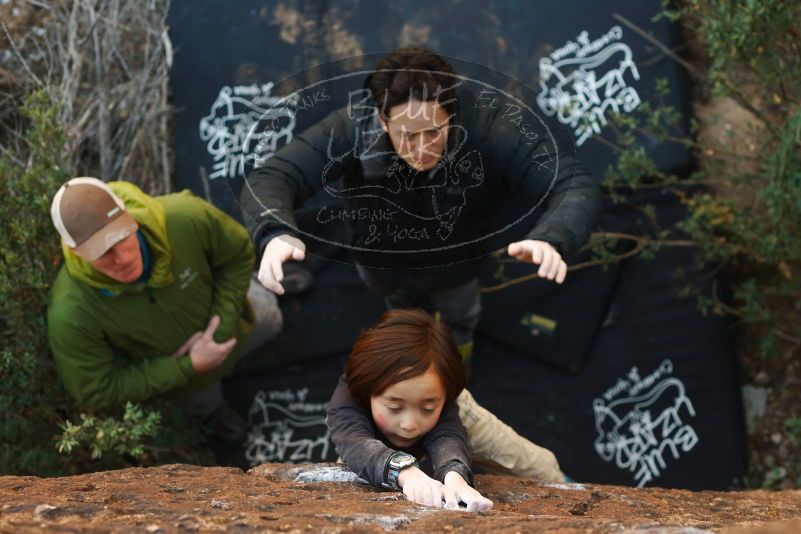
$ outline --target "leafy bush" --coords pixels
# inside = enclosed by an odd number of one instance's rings
[[[778,355],[781,340],[796,348],[801,344],[797,332],[801,331],[801,290],[798,275],[801,264],[801,248],[798,241],[801,230],[801,67],[801,4],[789,1],[765,2],[750,0],[691,0],[665,11],[666,16],[682,21],[689,32],[699,37],[706,52],[707,72],[693,71],[702,92],[732,102],[728,107],[739,106],[752,120],[733,126],[725,140],[713,143],[706,139],[681,139],[697,156],[701,165],[688,182],[704,187],[684,200],[691,212],[680,227],[702,247],[707,260],[721,263],[733,277],[733,302],[725,303],[713,298],[702,298],[699,302],[703,309],[732,315],[752,328],[764,357]]]
[[[757,0],[686,0],[678,3],[665,1],[665,16],[681,22],[687,34],[697,39],[695,61],[686,65],[695,82],[698,104],[704,110],[691,125],[689,136],[678,129],[675,110],[663,104],[639,106],[637,116],[619,117],[618,162],[606,175],[605,185],[618,200],[643,187],[660,187],[677,195],[687,207],[687,215],[676,228],[656,229],[651,236],[628,236],[656,247],[694,243],[705,262],[725,274],[731,288],[728,297],[700,292],[699,288],[685,287],[685,293],[695,293],[700,311],[733,317],[737,327],[739,353],[745,382],[773,386],[767,414],[750,440],[750,482],[765,487],[797,488],[801,482],[801,454],[798,449],[799,429],[796,406],[801,367],[796,356],[801,345],[801,245],[801,43],[801,3],[790,1],[765,2]],[[660,140],[682,144],[694,153],[696,164],[689,176],[658,173],[634,139],[634,133],[648,132]]]
[[[24,103],[22,113],[31,122],[26,136],[30,152],[23,166],[6,157],[0,159],[0,226],[4,229],[0,234],[0,329],[3,339],[0,355],[0,379],[3,385],[0,395],[0,472],[50,474],[62,472],[61,461],[53,445],[54,424],[62,417],[61,411],[69,402],[57,376],[47,346],[45,315],[48,290],[59,264],[61,255],[49,218],[50,199],[61,183],[68,178],[61,165],[66,138],[56,122],[56,108],[51,105],[46,95],[40,92],[32,94]]]
[[[74,448],[82,443],[91,443],[91,457],[95,459],[102,457],[105,452],[112,451],[120,455],[130,455],[134,457],[142,457],[144,453],[143,439],[148,436],[155,436],[161,419],[161,414],[157,412],[150,412],[146,413],[140,408],[132,403],[128,402],[121,422],[111,417],[100,419],[92,415],[80,414],[80,424],[76,425],[69,421],[62,424],[62,434],[59,440],[58,447],[59,452],[70,453]]]

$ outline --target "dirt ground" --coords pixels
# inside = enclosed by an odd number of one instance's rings
[[[679,490],[641,489],[585,484],[550,485],[508,477],[478,476],[476,487],[495,503],[493,511],[478,513],[432,509],[411,503],[398,493],[381,491],[353,480],[354,476],[345,467],[333,464],[265,464],[245,472],[235,468],[208,468],[177,464],[151,468],[136,468],[61,478],[0,477],[0,532],[141,532],[145,533],[200,532],[375,532],[392,531],[415,532],[554,532],[565,533],[616,532],[701,534],[707,532],[797,532],[801,525],[801,491],[693,492]]]

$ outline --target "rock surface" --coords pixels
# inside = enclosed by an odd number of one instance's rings
[[[801,491],[693,492],[678,490],[642,489],[586,484],[545,484],[507,477],[477,476],[477,488],[496,503],[494,510],[482,514],[426,508],[406,501],[402,494],[380,491],[354,480],[354,476],[341,466],[329,464],[265,464],[246,472],[233,468],[206,468],[187,465],[173,465],[102,472],[64,478],[0,477],[0,532],[52,531],[133,532],[313,532],[318,533],[403,531],[408,532],[490,532],[494,534],[520,532],[635,532],[641,534],[701,534],[707,532],[801,532]]]

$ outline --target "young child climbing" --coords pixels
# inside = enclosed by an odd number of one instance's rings
[[[490,510],[494,504],[474,489],[467,432],[461,422],[455,400],[465,386],[465,371],[458,350],[447,326],[419,309],[394,309],[384,313],[376,324],[359,335],[353,347],[344,375],[340,379],[328,407],[327,421],[336,450],[347,466],[363,479],[377,486],[403,492],[408,499],[424,505],[457,509],[462,502],[469,511]]]

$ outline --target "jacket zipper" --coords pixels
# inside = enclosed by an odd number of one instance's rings
[[[158,305],[161,310],[167,315],[174,326],[178,332],[180,332],[183,337],[188,337],[181,326],[175,319],[173,315],[160,301],[156,299],[155,294],[151,287],[147,287],[148,298],[150,303]]]

